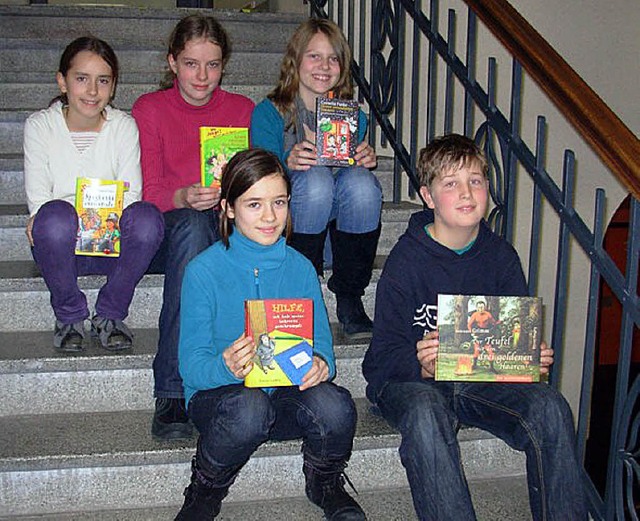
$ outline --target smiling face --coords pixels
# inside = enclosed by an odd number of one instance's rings
[[[214,91],[219,85],[223,70],[223,60],[221,47],[205,39],[197,39],[186,42],[184,49],[175,57],[169,54],[168,61],[171,69],[177,77],[179,90],[184,100],[188,103],[195,106],[202,106],[209,102]]]
[[[299,94],[308,109],[315,109],[315,101],[317,97],[323,96],[337,84],[340,77],[341,69],[339,59],[327,36],[323,32],[318,32],[311,39],[304,52],[298,69],[299,79]]]
[[[58,71],[56,78],[61,92],[67,96],[68,104],[66,119],[69,129],[73,131],[99,131],[103,120],[102,113],[105,108],[112,98],[115,87],[111,68],[103,58],[90,51],[81,51],[75,55],[65,76]]]
[[[432,235],[441,243],[451,248],[461,248],[476,237],[480,222],[485,215],[488,203],[488,181],[483,173],[480,161],[472,161],[452,168],[435,178],[430,187],[421,187],[420,192],[428,206],[434,211],[434,222]]]
[[[275,173],[262,178],[254,184],[239,197],[235,201],[233,206],[227,205],[227,201],[223,199],[221,203],[228,217],[234,220],[235,230],[256,243],[267,246],[275,243],[281,236],[287,223],[288,205],[287,185],[281,174]]]

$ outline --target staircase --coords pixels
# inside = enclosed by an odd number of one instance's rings
[[[137,289],[127,322],[136,332],[133,352],[112,354],[90,344],[84,353],[72,356],[55,352],[51,344],[53,318],[47,290],[32,259],[24,232],[27,219],[22,170],[22,129],[25,118],[58,94],[54,79],[58,59],[66,43],[87,31],[111,43],[118,55],[122,69],[115,105],[128,111],[138,95],[155,89],[164,69],[165,40],[184,10],[167,10],[34,6],[0,8],[0,316],[0,519],[95,520],[173,520],[188,481],[190,460],[196,441],[163,443],[154,441],[149,433],[153,405],[151,364],[157,341],[157,322],[162,296],[162,276],[146,275]],[[367,346],[346,341],[335,331],[338,383],[349,388],[357,403],[360,418],[348,473],[371,520],[416,520],[404,472],[397,454],[400,436],[370,410],[359,365]],[[284,520],[321,519],[321,512],[304,498],[300,442],[265,443],[251,459],[232,488],[219,519]],[[260,13],[248,14],[218,11],[214,13],[231,35],[234,50],[223,81],[224,87],[259,101],[275,83],[286,41],[301,19],[298,15]],[[479,520],[530,520],[523,457],[489,434],[475,429],[463,429],[459,436]],[[365,297],[365,307],[372,314],[376,284],[384,258],[404,229],[415,204],[384,205],[382,235],[374,277]],[[391,158],[382,158],[377,171],[387,200],[391,200]],[[83,277],[80,283],[93,306],[102,277]],[[322,285],[332,324],[336,324],[334,295]]]

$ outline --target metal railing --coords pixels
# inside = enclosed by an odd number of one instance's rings
[[[441,17],[439,0],[374,0],[370,2],[310,0],[312,15],[332,18],[341,26],[354,52],[352,71],[361,101],[366,101],[371,117],[369,140],[395,157],[393,201],[416,197],[415,163],[419,150],[435,136],[455,131],[473,137],[484,149],[490,164],[492,210],[487,218],[494,230],[516,245],[528,270],[528,282],[532,295],[545,287],[553,307],[548,322],[556,355],[550,383],[562,388],[562,377],[574,367],[582,367],[580,388],[576,393],[578,452],[584,457],[587,443],[597,342],[598,304],[601,287],[606,284],[622,309],[616,385],[605,491],[598,489],[584,472],[593,519],[638,519],[635,508],[640,472],[638,461],[640,417],[637,413],[640,380],[631,369],[633,338],[640,327],[640,300],[638,296],[638,273],[640,246],[640,143],[553,49],[503,0],[467,1]],[[530,105],[522,84],[530,77],[541,84],[551,112],[554,103],[576,130],[577,140],[588,144],[603,162],[602,184],[615,185],[618,179],[631,194],[625,270],[621,271],[603,247],[606,224],[606,192],[599,188],[587,195],[578,184],[576,158],[571,149],[563,150],[561,169],[547,169],[550,130],[544,115],[536,115],[534,124],[525,119]],[[578,293],[587,280],[580,304],[584,309],[579,327],[570,327],[568,295]],[[490,37],[501,45],[498,58],[486,53],[484,46]],[[593,205],[580,213],[589,214],[593,224],[590,228],[577,210],[590,197]],[[458,16],[466,18],[465,34],[459,35]],[[557,242],[543,238],[557,225]],[[510,64],[509,76],[501,75],[504,62]],[[585,274],[577,284],[575,278],[581,268]],[[486,59],[486,71],[479,73]],[[442,34],[439,24],[447,26]]]

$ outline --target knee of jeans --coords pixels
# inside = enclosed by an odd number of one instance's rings
[[[336,194],[340,204],[344,203],[354,207],[366,208],[377,207],[381,207],[382,203],[382,189],[379,181],[375,175],[367,169],[362,167],[352,167],[341,171],[336,180]]]
[[[78,216],[73,206],[68,202],[61,200],[54,200],[46,203],[39,209],[34,219],[32,234],[34,239],[34,243],[41,244],[45,242],[53,244],[57,244],[69,242],[74,242],[78,228]]]
[[[571,444],[573,440],[574,426],[572,413],[569,405],[563,396],[558,391],[546,385],[547,389],[544,398],[534,403],[530,409],[534,417],[533,421],[535,423],[529,427],[539,433],[540,441],[545,444],[558,444],[566,442],[568,437]]]
[[[259,389],[252,389],[240,388],[237,393],[225,400],[222,410],[226,413],[228,420],[228,428],[234,432],[234,437],[238,445],[259,444],[267,440],[271,429],[275,421],[275,411],[267,394]]]
[[[154,204],[144,201],[138,201],[125,208],[122,215],[121,223],[121,227],[123,235],[139,243],[157,247],[162,241],[164,237],[164,220],[162,214]]]
[[[199,211],[190,209],[184,209],[185,211],[181,213],[181,218],[171,229],[169,240],[175,246],[185,247],[198,253],[210,245],[214,242],[215,234],[209,218],[207,215]]]
[[[399,425],[403,438],[409,439],[421,443],[424,441],[435,442],[438,438],[448,443],[453,443],[457,437],[456,430],[451,418],[451,411],[447,410],[445,405],[440,403],[431,403],[425,402],[419,407],[415,407],[408,409],[401,420]]]
[[[337,435],[353,436],[357,417],[355,405],[350,393],[347,389],[331,384],[321,384],[305,391],[311,395],[312,400],[306,403],[306,404],[318,423],[323,425],[322,431],[328,434]]]
[[[334,184],[334,177],[330,169],[326,167],[312,167],[308,171],[302,172],[297,172],[292,178],[292,198],[298,202],[307,205],[327,205],[331,206],[333,198]]]

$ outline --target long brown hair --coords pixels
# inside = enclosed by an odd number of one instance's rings
[[[113,87],[110,103],[114,99],[119,75],[119,66],[117,56],[109,44],[102,40],[92,36],[84,36],[76,39],[67,45],[61,56],[57,72],[66,78],[68,72],[72,65],[74,59],[79,52],[87,51],[91,52],[102,58],[110,68],[112,77]],[[60,100],[64,106],[68,105],[68,98],[66,93],[62,93],[52,99],[49,106]]]
[[[321,33],[327,37],[336,54],[340,67],[340,76],[335,86],[332,90],[336,99],[351,99],[353,95],[353,86],[350,72],[351,58],[351,50],[340,28],[331,20],[316,18],[310,18],[300,25],[289,40],[286,51],[281,64],[279,81],[276,86],[267,96],[274,104],[285,119],[285,129],[295,122],[295,109],[294,102],[299,90],[299,68],[310,41],[316,34]]]
[[[221,199],[225,199],[225,204],[222,208],[220,214],[220,237],[223,244],[229,249],[229,238],[233,231],[233,219],[228,216],[227,207],[233,208],[236,200],[256,183],[265,177],[276,174],[284,179],[288,196],[291,196],[291,185],[283,167],[276,155],[263,149],[255,148],[236,153],[224,168],[221,183]],[[292,226],[290,212],[288,210],[285,232],[286,239],[290,235]]]
[[[195,14],[182,18],[177,24],[170,35],[168,48],[167,57],[172,56],[174,60],[177,60],[180,53],[185,49],[187,42],[194,40],[199,40],[204,39],[220,47],[222,56],[222,63],[223,71],[229,59],[231,52],[231,44],[228,35],[222,26],[214,17]],[[160,85],[161,89],[167,89],[173,86],[175,74],[168,66]]]

